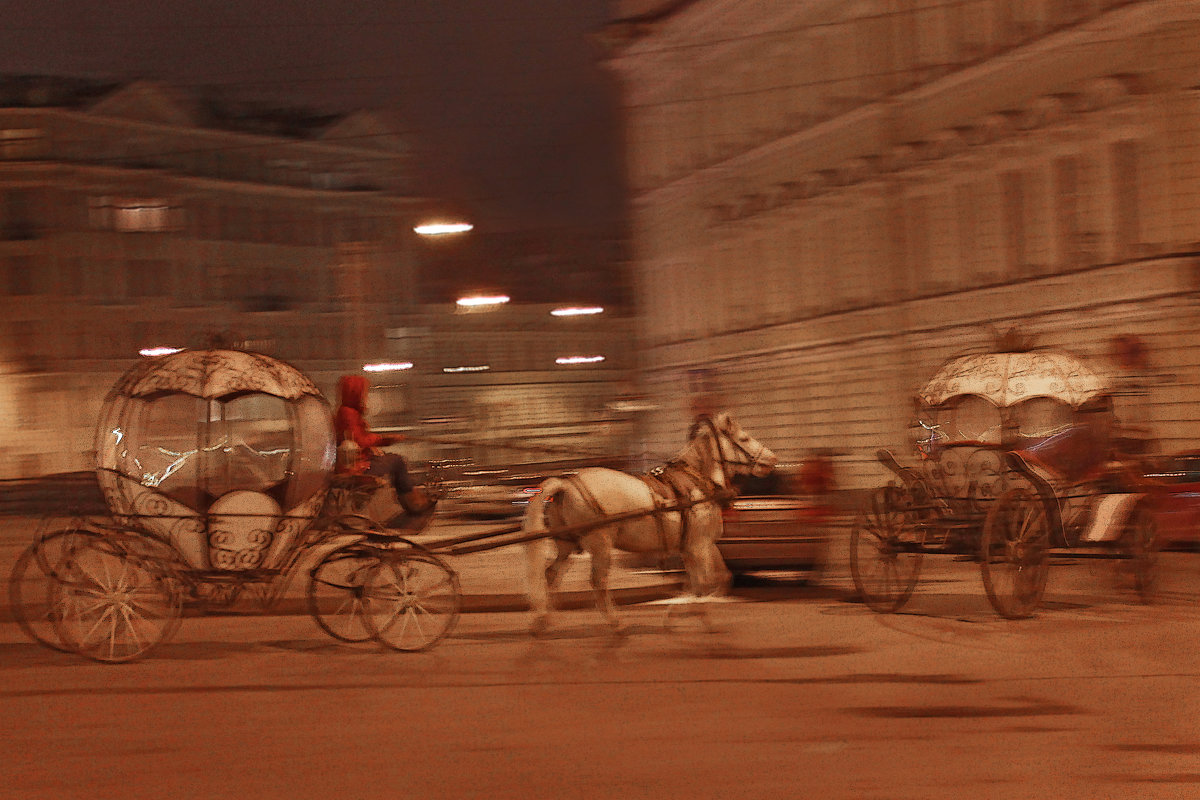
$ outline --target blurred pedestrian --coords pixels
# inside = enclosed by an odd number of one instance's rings
[[[825,522],[835,513],[831,495],[837,490],[832,453],[826,449],[817,449],[802,464],[797,475],[797,480],[801,493],[807,496],[810,502],[809,514],[814,522]]]

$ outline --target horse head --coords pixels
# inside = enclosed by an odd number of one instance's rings
[[[721,465],[723,470],[729,474],[752,474],[760,477],[772,472],[777,462],[777,456],[764,445],[753,438],[725,411],[714,415],[700,417],[694,429],[696,438],[708,438],[713,449],[709,456]]]

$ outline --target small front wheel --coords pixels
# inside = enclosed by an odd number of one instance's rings
[[[311,571],[306,593],[309,612],[320,628],[339,641],[358,643],[370,640],[374,635],[366,619],[364,596],[366,577],[379,564],[380,549],[356,542],[336,548],[325,555]]]
[[[873,610],[883,613],[897,612],[913,594],[923,560],[924,528],[918,524],[912,511],[911,495],[903,488],[889,486],[876,489],[871,495],[867,505],[856,519],[850,538],[850,566],[854,584],[864,603]]]
[[[386,646],[399,651],[414,652],[428,649],[452,632],[460,612],[461,599],[457,574],[439,558],[429,553],[411,549],[384,551],[382,561],[368,574],[365,590],[368,616],[367,621],[376,639]]]
[[[981,566],[983,583],[989,601],[998,614],[1010,620],[1030,617],[1040,605],[1045,589],[1048,570],[1048,553],[1050,545],[1050,528],[1045,509],[1040,498],[1027,488],[1016,488],[1003,493],[996,501],[986,517],[981,540]]]

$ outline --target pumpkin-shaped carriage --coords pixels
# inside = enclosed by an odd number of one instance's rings
[[[10,599],[18,622],[31,637],[48,646],[105,661],[125,661],[143,656],[174,632],[186,607],[224,606],[249,593],[267,607],[277,601],[302,561],[313,562],[305,589],[309,612],[325,631],[343,641],[377,640],[401,650],[424,650],[447,634],[458,616],[458,578],[440,559],[360,513],[362,494],[376,488],[374,481],[334,475],[335,448],[330,408],[314,383],[292,366],[261,354],[229,349],[188,350],[139,362],[118,381],[105,400],[96,435],[96,475],[110,513],[107,517],[48,517],[34,541],[18,559],[10,583]]]
[[[1075,355],[1058,350],[1020,349],[960,356],[945,363],[917,396],[911,443],[918,463],[908,467],[884,449],[876,456],[898,479],[873,491],[850,532],[850,566],[855,587],[865,604],[880,612],[898,611],[913,593],[925,554],[951,554],[978,559],[987,596],[995,611],[1008,619],[1030,616],[1043,600],[1049,560],[1054,555],[1118,558],[1141,598],[1148,599],[1154,586],[1155,548],[1152,485],[1143,477],[1138,455],[1147,443],[1123,436],[1113,409],[1114,385],[1107,375]]]

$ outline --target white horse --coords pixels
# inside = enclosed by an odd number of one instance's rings
[[[719,593],[727,587],[731,576],[715,544],[723,532],[721,503],[735,494],[730,480],[737,474],[765,475],[774,468],[777,456],[742,430],[726,413],[699,417],[688,444],[673,460],[649,473],[638,475],[605,468],[586,468],[570,476],[545,480],[525,511],[522,532],[529,534],[568,527],[575,531],[531,540],[527,545],[530,608],[534,611],[533,632],[540,632],[548,626],[552,593],[570,554],[585,550],[590,556],[592,586],[598,608],[614,629],[619,627],[607,583],[613,547],[629,552],[681,553],[693,597]],[[615,517],[608,525],[603,520]]]

